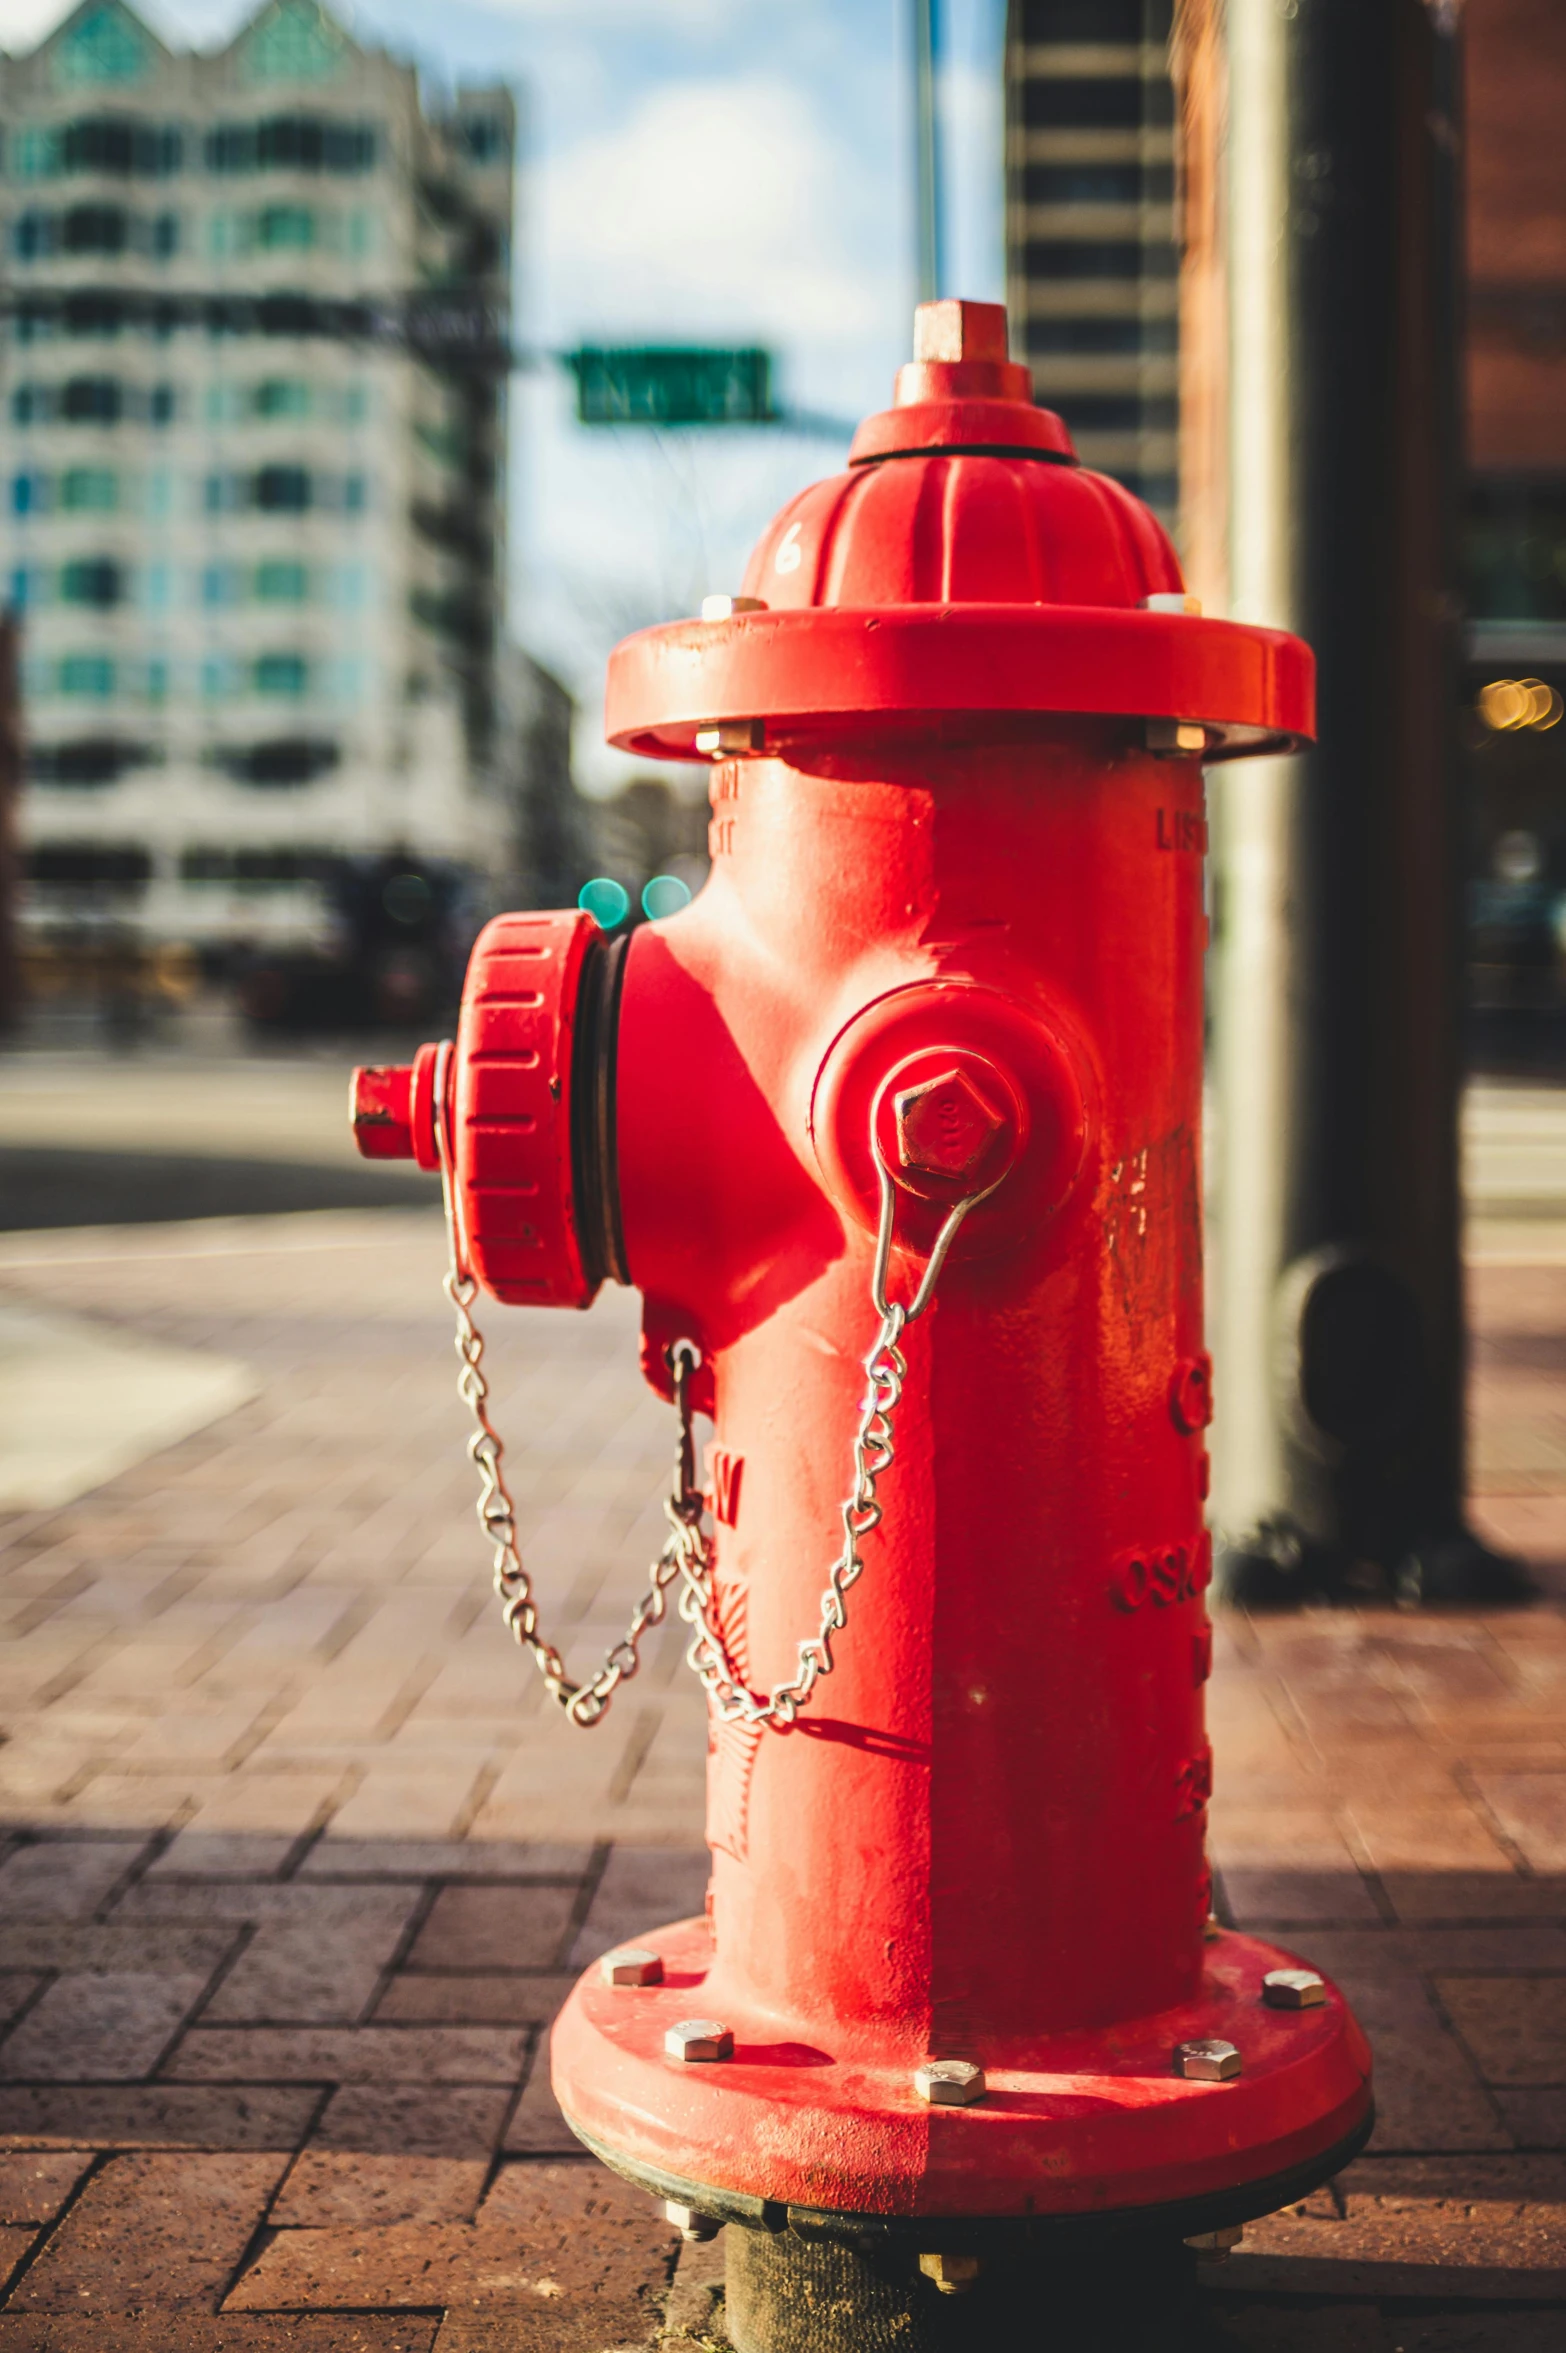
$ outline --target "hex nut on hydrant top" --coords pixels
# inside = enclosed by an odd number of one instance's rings
[[[1035,406],[995,305],[924,305],[892,408],[861,426],[844,473],[801,491],[761,538],[739,590],[621,644],[609,667],[606,733],[640,758],[710,761],[711,878],[681,913],[608,934],[578,911],[501,915],[474,947],[455,1039],[355,1081],[361,1147],[441,1170],[482,1515],[506,1622],[573,1723],[599,1723],[654,1625],[677,1605],[708,1703],[710,1900],[701,1918],[659,1924],[579,1981],[553,2033],[553,2085],[572,2130],[607,2164],[681,2213],[730,2226],[728,2330],[744,2353],[793,2344],[774,2291],[780,2265],[894,2250],[915,2353],[959,2280],[982,2309],[997,2249],[1110,2223],[1194,2241],[1268,2211],[1339,2169],[1370,2130],[1369,2051],[1337,1989],[1293,1955],[1212,1922],[1204,1688],[1211,1658],[1201,1204],[1204,763],[1297,748],[1313,729],[1313,661],[1297,639],[1195,612],[1164,531],[1132,494],[1079,464],[1061,419]],[[644,1369],[679,1436],[666,1542],[623,1643],[580,1682],[567,1674],[521,1555],[482,1358],[479,1299],[584,1308],[607,1280],[641,1291]],[[698,1484],[697,1419],[712,1420],[711,1484]]]

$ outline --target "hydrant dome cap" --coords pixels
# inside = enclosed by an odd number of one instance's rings
[[[626,640],[610,658],[605,733],[620,748],[654,758],[783,750],[949,717],[1006,721],[1049,714],[1162,721],[1202,727],[1206,758],[1295,748],[1314,731],[1314,672],[1308,648],[1287,635],[1186,612],[1177,554],[1153,513],[1123,485],[1079,465],[1062,419],[1033,405],[1028,369],[1007,359],[1002,306],[944,302],[919,308],[913,361],[900,371],[894,405],[859,428],[846,471],[811,485],[785,506],[756,545],[739,594],[711,621],[666,624]]]

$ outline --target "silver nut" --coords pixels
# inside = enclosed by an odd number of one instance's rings
[[[981,2258],[972,2254],[950,2253],[922,2253],[918,2259],[919,2271],[934,2282],[939,2292],[945,2295],[959,2295],[969,2291],[979,2277],[982,2267]]]
[[[696,730],[693,747],[699,752],[715,755],[736,755],[763,750],[765,741],[764,723],[759,720],[746,720],[709,726]]]
[[[1300,2009],[1323,2005],[1326,2000],[1326,1984],[1318,1973],[1302,1969],[1281,1969],[1268,1972],[1262,1980],[1263,2000],[1267,2005],[1282,2009]]]
[[[711,2063],[729,2060],[733,2056],[734,2042],[732,2031],[720,2022],[706,2019],[680,2021],[667,2029],[664,2038],[665,2054],[684,2063]]]
[[[743,613],[768,610],[766,600],[741,595],[711,594],[702,599],[701,617],[704,622],[722,621]]]
[[[1142,609],[1151,612],[1186,614],[1200,616],[1203,607],[1199,597],[1184,591],[1176,592],[1159,592],[1146,596],[1142,601]]]
[[[1199,723],[1149,719],[1146,723],[1146,744],[1149,751],[1160,754],[1173,755],[1199,753],[1205,750],[1207,741],[1206,728]]]
[[[983,2099],[987,2088],[983,2068],[974,2063],[962,2060],[932,2060],[927,2061],[916,2070],[914,2080],[918,2094],[931,2105],[967,2106]]]
[[[1239,2049],[1228,2041],[1216,2037],[1183,2043],[1176,2048],[1174,2055],[1174,2072],[1185,2079],[1204,2082],[1221,2082],[1238,2078],[1243,2067]]]
[[[1187,2237],[1183,2243],[1195,2252],[1199,2258],[1211,2261],[1226,2261],[1233,2249],[1244,2239],[1244,2225],[1232,2225]]]
[[[666,2220],[678,2230],[683,2240],[689,2243],[703,2243],[715,2238],[723,2226],[722,2222],[687,2205],[668,2200],[663,2207]]]
[[[600,1962],[600,1976],[606,1985],[618,1987],[643,1987],[661,1983],[665,1974],[661,1955],[646,1948],[624,1948],[604,1955]]]

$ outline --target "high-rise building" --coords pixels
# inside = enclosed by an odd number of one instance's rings
[[[303,942],[325,919],[316,879],[334,861],[397,852],[483,870],[509,866],[514,817],[497,721],[515,118],[506,89],[469,87],[427,110],[414,68],[360,43],[315,0],[269,0],[224,48],[174,53],[123,0],[86,0],[31,54],[0,60],[0,414],[0,588],[20,615],[28,774],[20,820],[30,881],[23,912],[35,928],[85,905],[109,906],[149,940]]]
[[[1178,255],[1175,208],[1175,111],[1168,50],[1173,0],[1010,0],[1006,57],[1007,103],[1006,153],[1008,298],[1015,355],[1030,364],[1037,398],[1065,417],[1085,464],[1120,478],[1172,525],[1177,501]]]

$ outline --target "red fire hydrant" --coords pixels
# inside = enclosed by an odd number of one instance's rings
[[[423,1050],[413,1071],[358,1074],[360,1144],[446,1166],[463,1318],[477,1282],[503,1300],[585,1305],[606,1275],[643,1291],[648,1378],[716,1426],[709,1534],[687,1454],[649,1619],[678,1597],[711,1706],[708,1916],[657,1928],[581,1980],[554,2031],[554,2088],[581,2140],[704,2232],[731,2221],[728,2330],[744,2352],[952,2342],[943,2289],[985,2298],[1047,2247],[1125,2237],[1175,2247],[1275,2208],[1339,2168],[1369,2133],[1369,2053],[1340,1995],[1296,1958],[1211,1921],[1203,1692],[1211,1657],[1200,1175],[1203,762],[1298,745],[1313,725],[1311,656],[1287,635],[1199,617],[1162,530],[1127,491],[1080,468],[1060,419],[1034,407],[997,306],[925,305],[893,408],[860,428],[846,473],[803,492],[763,536],[740,595],[623,643],[609,669],[608,736],[643,757],[711,758],[712,878],[689,909],[614,940],[577,913],[502,916],[475,948],[455,1047]],[[539,1631],[489,1439],[476,1441],[508,1615],[579,1722],[595,1719],[635,1649],[577,1688]]]

